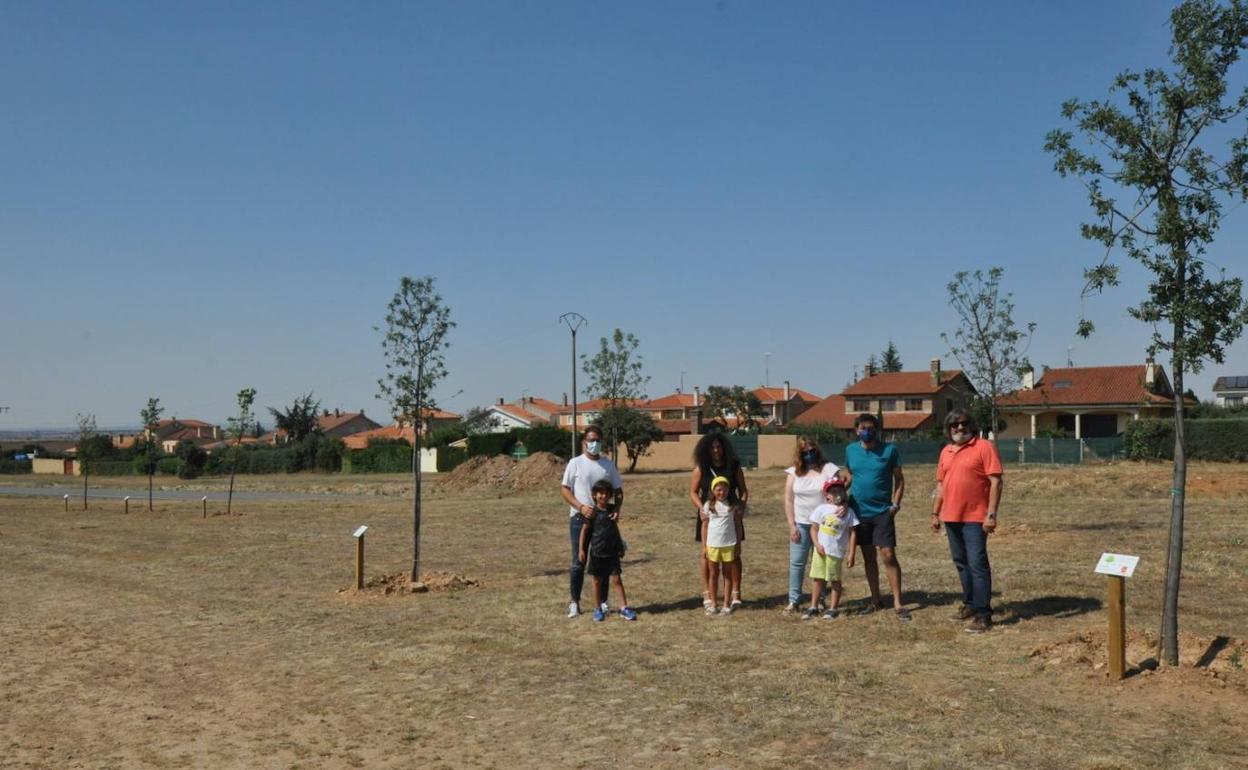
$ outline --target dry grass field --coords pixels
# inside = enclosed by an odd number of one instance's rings
[[[401,479],[298,477],[244,479],[243,488],[350,493],[313,502],[236,501],[237,516],[200,518],[198,501],[158,503],[158,512],[122,515],[119,501],[92,501],[91,510],[63,512],[61,499],[0,498],[0,767],[528,767],[617,765],[633,767],[1196,768],[1248,767],[1248,517],[1248,466],[1193,465],[1181,610],[1185,666],[1155,670],[1149,643],[1158,624],[1169,487],[1168,466],[1119,465],[1007,470],[1002,529],[991,541],[999,624],[986,636],[968,636],[953,619],[957,582],[943,538],[926,530],[932,467],[908,468],[909,502],[898,520],[909,624],[883,613],[804,622],[782,614],[787,552],[778,472],[750,473],[755,507],[745,547],[745,609],[730,617],[707,618],[700,609],[683,474],[628,476],[623,530],[631,545],[623,576],[639,621],[566,619],[567,515],[554,490],[518,493],[426,486],[425,568],[479,583],[416,595],[353,592],[353,528],[368,523],[368,573],[397,574],[410,562],[409,505]],[[1091,570],[1102,550],[1141,554],[1141,566],[1128,584],[1129,678],[1117,683],[1105,679],[1105,579]],[[860,606],[866,590],[860,566],[846,576],[849,608]]]

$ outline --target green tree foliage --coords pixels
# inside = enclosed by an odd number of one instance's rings
[[[582,369],[591,378],[586,390],[590,398],[603,399],[610,408],[645,398],[645,388],[650,378],[643,374],[643,360],[638,352],[639,340],[634,336],[616,328],[610,341],[604,337],[600,339],[600,349],[591,359],[582,353]],[[622,438],[603,425],[612,456],[617,460],[618,444]]]
[[[1026,324],[1026,331],[1018,328],[1013,319],[1014,306],[1011,293],[1001,291],[1001,282],[1004,270],[995,266],[986,273],[980,270],[955,272],[954,280],[947,284],[949,303],[958,319],[958,326],[951,336],[942,332],[941,338],[981,396],[989,399],[986,422],[978,423],[997,433],[1003,428],[998,419],[997,401],[1002,396],[1019,388],[1021,373],[1029,367],[1026,351],[1036,326],[1034,322]]]
[[[182,440],[175,447],[174,454],[178,461],[176,472],[179,478],[190,479],[199,477],[203,472],[208,460],[208,455],[202,448],[190,441]]]
[[[1248,107],[1248,89],[1228,95],[1228,77],[1248,41],[1248,7],[1240,0],[1222,6],[1210,0],[1186,0],[1171,12],[1172,43],[1167,67],[1124,72],[1116,77],[1105,100],[1070,100],[1062,105],[1062,115],[1075,129],[1050,131],[1044,148],[1054,156],[1056,173],[1079,180],[1087,191],[1095,218],[1081,227],[1082,235],[1106,249],[1099,263],[1085,271],[1084,297],[1118,284],[1119,269],[1111,259],[1117,249],[1145,267],[1151,279],[1146,296],[1127,313],[1154,328],[1148,352],[1169,351],[1175,393],[1183,393],[1184,373],[1200,371],[1205,360],[1222,363],[1226,348],[1241,335],[1248,313],[1239,278],[1229,277],[1205,256],[1222,221],[1224,203],[1248,200],[1248,136],[1242,116]],[[1181,571],[1187,459],[1184,428],[1185,406],[1181,398],[1175,400],[1173,493],[1161,629],[1162,658],[1169,666],[1178,664],[1178,600]],[[1093,332],[1093,324],[1084,317],[1076,330],[1085,336]]]
[[[78,413],[75,418],[78,432],[77,450],[77,457],[81,467],[81,473],[83,477],[83,489],[82,502],[83,510],[88,510],[88,489],[90,460],[95,459],[95,454],[98,450],[96,418],[93,414],[86,414]]]
[[[155,435],[156,427],[164,411],[159,402],[159,398],[149,397],[147,404],[140,412],[141,425],[143,425],[141,462],[149,481],[149,495],[148,510],[153,511],[153,479],[161,452]]]
[[[385,362],[385,375],[378,381],[380,395],[389,401],[396,419],[407,421],[415,427],[411,470],[413,478],[413,555],[410,579],[414,583],[420,582],[421,464],[422,420],[428,410],[436,406],[432,393],[433,386],[447,375],[442,352],[447,345],[446,336],[455,325],[450,319],[450,311],[434,288],[434,279],[430,276],[418,279],[403,276],[399,289],[387,305],[384,327],[377,328],[382,334],[382,345]]]
[[[892,340],[889,340],[888,345],[882,353],[880,360],[880,371],[887,373],[897,373],[903,371],[903,365],[897,349]]]
[[[228,420],[227,431],[227,437],[232,437],[234,441],[233,459],[231,470],[229,489],[227,497],[227,514],[232,513],[232,497],[239,454],[241,449],[242,439],[246,436],[254,421],[253,407],[257,391],[253,388],[243,388],[237,395],[238,412]]]
[[[296,443],[301,442],[309,436],[320,433],[319,420],[321,402],[313,398],[313,393],[309,392],[295,399],[290,406],[282,410],[269,407],[268,409],[274,420],[275,429],[285,431],[288,440]]]
[[[488,410],[480,407],[471,407],[459,420],[465,435],[472,435],[493,432],[500,424],[499,418]]]
[[[629,460],[628,472],[633,472],[639,458],[647,454],[652,443],[663,440],[663,432],[657,425],[651,415],[632,407],[622,405],[609,407],[602,410],[599,416],[599,422],[607,436],[615,436],[619,442],[624,443],[627,456]]]
[[[739,385],[727,386],[713,385],[708,387],[702,405],[704,418],[709,421],[720,423],[724,429],[734,433],[746,433],[757,432],[759,428],[758,418],[765,417],[766,413],[757,395]],[[728,428],[730,419],[735,419],[737,424],[732,428]]]

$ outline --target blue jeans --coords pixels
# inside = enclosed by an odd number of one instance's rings
[[[945,526],[952,559],[957,569],[962,587],[964,605],[971,608],[977,616],[989,616],[991,612],[991,595],[992,589],[991,570],[986,545],[987,536],[979,522],[955,523],[946,522]]]
[[[803,581],[806,575],[812,549],[812,542],[810,534],[810,525],[798,523],[796,525],[799,536],[799,542],[789,544],[789,577],[788,600],[792,605],[800,601]]]

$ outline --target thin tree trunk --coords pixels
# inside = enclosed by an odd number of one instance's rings
[[[239,453],[239,447],[241,444],[241,437],[236,445],[231,470],[229,489],[227,497],[227,516],[232,512],[232,495],[234,487],[235,478]]]
[[[149,472],[148,476],[149,480],[149,512],[153,511],[153,489],[154,465],[149,455],[148,463],[149,465]]]
[[[420,540],[421,518],[421,441],[420,428],[422,416],[422,410],[423,394],[418,387],[415,412],[413,419],[413,449],[412,468],[414,487],[413,512],[413,557],[410,581],[413,585],[420,582]],[[423,382],[423,362],[418,367],[418,383]]]
[[[88,510],[88,491],[89,469],[88,462],[84,456],[82,459],[83,487],[83,510]]]
[[[1178,608],[1183,550],[1186,476],[1187,462],[1185,447],[1185,407],[1183,393],[1183,368],[1185,364],[1180,354],[1176,352],[1172,357],[1175,396],[1174,453],[1169,545],[1167,551],[1160,644],[1163,663],[1173,666],[1178,666]],[[1175,343],[1177,348],[1181,332],[1176,323]]]

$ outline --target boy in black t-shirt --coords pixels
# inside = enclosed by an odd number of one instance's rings
[[[603,478],[593,485],[591,491],[594,507],[593,515],[588,518],[581,531],[579,549],[580,561],[586,565],[586,570],[592,577],[594,591],[599,603],[593,614],[594,621],[603,621],[608,613],[606,582],[608,578],[618,594],[621,608],[619,614],[623,619],[631,621],[636,619],[637,615],[628,605],[621,577],[621,558],[624,552],[624,544],[620,534],[617,521],[611,516],[614,490],[610,481]]]

